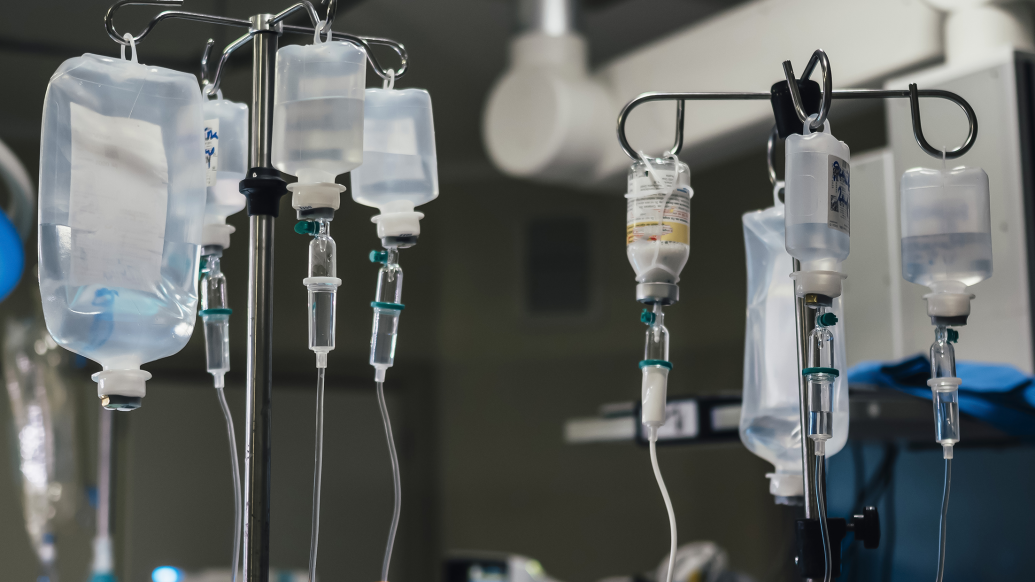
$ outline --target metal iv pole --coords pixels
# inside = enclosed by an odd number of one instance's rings
[[[257,14],[246,20],[168,9],[158,14],[132,42],[139,43],[161,21],[174,18],[246,28],[248,32],[225,47],[211,83],[204,86],[205,94],[213,94],[218,90],[225,63],[231,54],[251,40],[253,49],[253,73],[251,115],[250,169],[239,190],[248,198],[249,234],[248,343],[246,398],[246,415],[243,559],[244,580],[248,582],[269,582],[269,568],[272,400],[272,351],[274,224],[279,212],[280,197],[287,192],[285,183],[271,164],[272,101],[275,78],[275,58],[280,35],[286,32],[313,35],[319,25],[321,33],[329,31],[336,9],[336,0],[329,0],[325,18],[321,20],[311,2],[303,0],[276,14]],[[369,64],[380,77],[388,79],[388,74],[371,52],[371,45],[387,46],[399,56],[401,63],[394,77],[403,77],[408,67],[408,56],[403,44],[387,39],[332,32],[329,39],[349,42],[365,50]],[[130,44],[114,29],[113,20],[116,10],[125,5],[179,6],[184,0],[120,0],[111,6],[105,17],[105,26],[110,38],[123,45]],[[282,21],[301,9],[308,14],[313,27],[286,25]]]

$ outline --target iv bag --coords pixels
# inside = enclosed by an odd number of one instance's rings
[[[785,248],[785,207],[777,198],[773,207],[744,214],[742,218],[748,269],[748,301],[746,323],[742,414],[740,424],[740,438],[749,451],[775,465],[775,473],[770,474],[770,492],[780,498],[802,496],[801,432],[794,282],[789,276],[793,269],[792,258]],[[835,381],[833,389],[834,434],[827,444],[827,455],[831,457],[843,448],[848,436],[848,402],[842,297],[833,299],[833,310],[840,322],[831,328],[835,343],[834,364],[842,373]]]
[[[216,99],[204,99],[202,108],[204,121],[203,131],[207,194],[204,223],[203,245],[216,245],[225,248],[229,246],[229,236],[234,230],[226,225],[226,218],[244,209],[246,205],[246,199],[239,189],[239,182],[245,178],[248,168],[249,143],[248,138],[249,115],[247,105],[222,99],[221,95]]]
[[[77,444],[74,381],[64,374],[72,356],[56,344],[45,328],[41,309],[38,302],[34,315],[26,318],[9,318],[6,322],[3,339],[2,364],[13,422],[12,426],[16,443],[16,468],[21,486],[21,497],[26,529],[33,547],[46,573],[56,561],[54,538],[55,527],[74,518],[81,491],[76,456]]]
[[[139,369],[141,364],[177,353],[190,339],[195,320],[199,250],[206,197],[202,132],[202,98],[193,75],[118,59],[88,54],[65,61],[51,78],[45,99],[41,143],[39,231],[39,279],[47,326],[57,344],[100,363],[105,369],[94,376],[105,407],[137,408],[150,374]]]

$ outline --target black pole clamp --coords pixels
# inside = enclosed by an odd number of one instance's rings
[[[876,549],[879,545],[881,535],[879,514],[875,506],[864,507],[863,514],[853,516],[850,521],[842,518],[827,518],[831,549],[832,576],[836,578],[841,574],[841,543],[849,531],[853,533],[856,541],[862,542],[866,549]],[[818,519],[798,519],[796,523],[797,545],[797,554],[795,560],[801,578],[823,579],[825,574],[824,545]]]
[[[782,140],[792,134],[802,135],[803,131],[803,123],[799,118],[795,109],[787,81],[781,81],[776,83],[771,87],[770,98],[779,135]],[[808,114],[818,113],[820,109],[821,94],[819,83],[810,80],[806,81],[797,80],[803,107]]]
[[[248,216],[267,215],[278,217],[281,197],[287,193],[286,182],[281,178],[277,169],[258,167],[249,170],[246,178],[240,182],[239,190],[247,199]]]

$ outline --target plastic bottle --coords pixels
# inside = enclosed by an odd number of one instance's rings
[[[41,145],[39,230],[39,277],[47,328],[61,346],[100,363],[104,370],[94,375],[103,406],[114,409],[138,408],[150,374],[140,369],[141,364],[176,353],[186,344],[193,331],[198,298],[197,275],[206,195],[202,133],[202,98],[193,75],[151,66],[118,59],[88,54],[65,61],[52,77],[45,97]]]
[[[786,138],[786,179],[785,200],[786,250],[801,263],[801,272],[795,275],[797,295],[817,294],[832,298],[840,295],[843,276],[840,272],[840,263],[848,257],[850,249],[850,150],[845,143],[837,140],[830,132],[829,121],[825,125],[824,131],[813,133],[809,127],[812,117],[805,122],[803,135],[792,134]]]
[[[794,281],[787,276],[793,263],[785,244],[785,206],[775,194],[783,184],[778,184],[774,194],[774,206],[764,210],[745,213],[742,218],[748,267],[748,298],[744,360],[743,401],[739,435],[743,443],[752,453],[773,464],[776,470],[766,475],[770,478],[770,493],[776,497],[777,503],[786,504],[803,494],[801,446],[801,426],[795,326]],[[847,381],[841,376],[833,382],[833,436],[826,444],[827,457],[841,451],[847,440],[849,427]],[[843,322],[829,329],[834,338],[834,367],[845,369],[846,358],[842,302],[837,297],[831,310]]]
[[[336,176],[352,170],[363,162],[363,126],[366,55],[363,50],[344,42],[322,42],[317,39],[313,45],[291,45],[278,49],[277,56],[274,104],[272,159],[275,167],[285,173],[298,177],[300,184],[333,183]]]
[[[247,200],[239,190],[239,182],[245,178],[248,168],[249,145],[248,138],[249,118],[248,105],[223,99],[220,91],[218,99],[204,99],[203,106],[207,196],[205,212],[203,246],[215,245],[225,249],[229,247],[229,239],[234,227],[225,224],[227,217],[243,210]]]
[[[689,257],[690,247],[690,201],[693,195],[688,167],[673,157],[663,159],[639,160],[632,165],[628,173],[627,206],[627,256],[636,274],[638,300],[649,302],[651,297],[668,297],[661,302],[673,302],[678,296],[675,286],[679,280],[679,276]]]
[[[988,176],[982,169],[961,167],[950,170],[915,168],[904,172],[901,183],[902,261],[903,276],[906,280],[929,287],[932,293],[925,296],[930,317],[946,318],[940,322],[949,325],[964,325],[969,314],[972,295],[966,292],[968,287],[992,276],[992,254]]]
[[[415,207],[434,200],[439,194],[434,128],[431,99],[427,91],[420,89],[386,89],[366,89],[364,128],[363,164],[352,172],[352,197],[358,203],[380,209],[380,215],[372,218],[377,224],[378,236],[383,239],[415,237],[420,233],[419,220],[424,214],[413,211]]]

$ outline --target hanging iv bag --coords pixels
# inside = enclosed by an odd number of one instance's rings
[[[742,412],[740,423],[740,438],[749,451],[775,465],[775,472],[769,473],[770,491],[780,503],[789,503],[802,494],[801,430],[794,282],[789,275],[794,267],[785,245],[785,207],[776,194],[783,184],[778,184],[774,192],[774,206],[760,211],[748,212],[742,216],[748,272],[748,301],[746,322]],[[835,344],[835,366],[843,373],[835,380],[833,392],[834,434],[827,444],[827,455],[832,456],[842,449],[848,437],[848,403],[842,298],[833,299],[832,309],[840,322],[831,328]]]
[[[204,98],[202,108],[204,123],[203,132],[206,173],[205,177],[207,194],[205,211],[203,245],[215,245],[228,249],[230,236],[234,231],[233,227],[226,225],[226,218],[244,209],[246,205],[246,199],[239,189],[239,183],[247,176],[249,148],[248,136],[249,112],[247,105],[223,99],[220,91],[217,99]]]
[[[202,123],[202,98],[193,75],[137,63],[133,61],[88,54],[65,61],[52,76],[45,96],[41,144],[39,230],[39,280],[47,327],[58,345],[100,363],[104,370],[94,375],[104,407],[125,410],[139,407],[150,374],[139,369],[142,364],[177,353],[191,337],[196,316],[199,251],[206,198]]]

